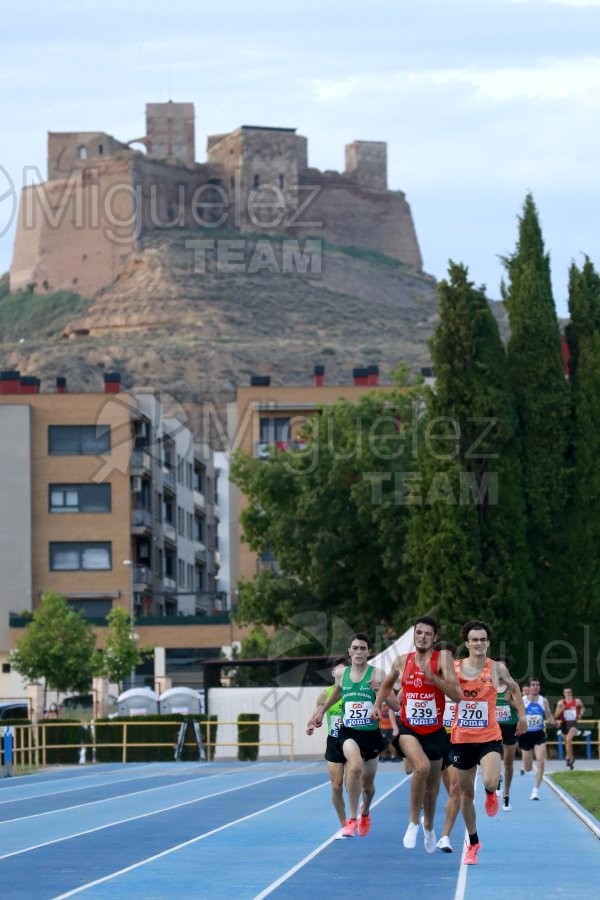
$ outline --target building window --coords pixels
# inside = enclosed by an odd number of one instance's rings
[[[193,489],[199,493],[203,493],[204,473],[201,468],[195,468],[194,470]]]
[[[103,144],[99,144],[98,147],[98,155],[103,155]]]
[[[289,442],[291,436],[290,427],[291,425],[289,417],[260,417],[260,442],[264,444],[272,444],[282,442]]]
[[[194,522],[194,540],[202,544],[204,540],[204,522],[202,518],[195,517]]]
[[[111,452],[111,441],[110,426],[83,425],[79,426],[48,426],[48,451],[50,455],[99,455]]]
[[[195,593],[202,593],[204,590],[205,577],[204,568],[196,565],[195,570]]]
[[[84,512],[91,513],[102,513],[111,511],[111,484],[96,485],[92,484],[49,484],[49,512],[54,513]]]
[[[279,185],[280,189],[283,189],[285,180],[283,174],[280,174],[279,177]]]
[[[87,148],[82,145],[78,147],[78,159],[83,160],[87,159]]]
[[[2,674],[6,674],[10,673],[11,669],[10,663],[2,663]]]
[[[260,176],[256,173],[253,178],[253,185],[254,189],[258,189],[258,188],[260,184]]]
[[[51,542],[49,546],[50,552],[50,571],[92,571],[111,570],[111,542]]]

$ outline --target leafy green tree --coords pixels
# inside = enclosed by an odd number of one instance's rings
[[[508,281],[505,298],[511,332],[507,352],[524,449],[524,480],[529,548],[534,571],[533,611],[536,624],[536,650],[562,633],[567,618],[564,601],[569,589],[564,523],[566,514],[569,485],[568,457],[569,435],[569,389],[564,375],[560,336],[552,292],[549,256],[545,252],[537,211],[532,197],[528,194],[519,223],[519,237],[514,254],[505,259]]]
[[[383,623],[396,616],[405,601],[400,581],[403,543],[408,525],[408,508],[398,493],[402,480],[414,467],[412,436],[421,389],[416,386],[388,392],[370,392],[354,404],[342,399],[313,417],[302,430],[303,450],[283,452],[274,450],[268,460],[256,460],[239,453],[232,465],[232,478],[250,502],[241,516],[245,539],[258,554],[269,551],[278,562],[273,571],[263,571],[256,579],[241,583],[237,620],[279,626],[293,615],[314,610],[333,614],[349,623],[352,629],[367,629],[374,635]],[[308,652],[319,653],[332,644],[324,634]]]
[[[417,583],[413,613],[433,612],[439,617],[448,636],[455,636],[465,620],[476,616],[488,621],[494,630],[496,653],[501,649],[523,657],[525,648],[518,641],[529,623],[528,594],[531,571],[527,550],[525,509],[522,494],[521,450],[518,435],[518,421],[504,347],[483,289],[475,288],[464,266],[450,262],[448,280],[439,284],[440,321],[430,344],[436,375],[435,389],[427,394],[426,426],[419,459],[423,488],[423,503],[414,507],[406,556],[407,568]]]
[[[153,648],[138,648],[131,627],[131,620],[127,611],[121,607],[113,607],[107,617],[108,628],[103,651],[96,650],[93,661],[95,675],[105,676],[110,681],[118,684],[121,691],[125,680],[135,668],[139,664],[148,656],[153,653]]]
[[[95,637],[90,626],[85,622],[80,612],[72,611],[65,598],[48,591],[44,593],[40,606],[34,611],[31,622],[26,626],[24,636],[17,644],[11,655],[11,666],[31,683],[43,678],[45,706],[48,688],[61,692],[83,692],[89,689],[93,674],[93,653],[95,645]]]

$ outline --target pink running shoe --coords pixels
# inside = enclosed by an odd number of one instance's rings
[[[362,837],[366,836],[370,830],[371,820],[369,814],[363,816],[362,809],[360,816],[358,820],[357,827],[358,835]]]
[[[498,797],[495,791],[491,793],[486,792],[485,807],[486,814],[491,817],[496,815],[498,813],[499,807]]]
[[[348,819],[341,833],[344,838],[349,838],[354,837],[357,829],[357,819]]]
[[[472,844],[466,845],[466,852],[464,860],[464,864],[469,865],[473,865],[478,863],[477,856],[478,852],[481,848],[481,843],[480,841],[473,845]]]

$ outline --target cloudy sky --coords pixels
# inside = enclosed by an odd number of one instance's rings
[[[11,181],[20,187],[26,168],[46,173],[46,131],[105,130],[124,142],[144,134],[145,102],[173,100],[195,102],[197,159],[204,161],[207,134],[229,131],[244,123],[296,128],[309,139],[309,164],[324,169],[344,169],[344,145],[356,139],[387,141],[389,187],[403,190],[412,208],[426,271],[439,278],[444,276],[449,258],[466,263],[475,282],[486,284],[490,298],[498,298],[502,267],[498,257],[514,250],[518,217],[526,192],[533,192],[551,259],[557,310],[565,315],[568,265],[588,253],[600,269],[600,241],[598,229],[600,102],[600,0],[370,0],[305,0],[301,5],[284,0],[219,3],[208,0],[36,0],[23,0],[3,11],[3,48],[0,60],[0,272],[9,269],[13,238]]]

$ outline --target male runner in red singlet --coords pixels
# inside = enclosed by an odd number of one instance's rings
[[[483,781],[486,793],[485,808],[488,815],[496,815],[499,806],[496,790],[500,778],[502,735],[496,716],[496,698],[499,685],[505,685],[510,692],[519,716],[516,731],[517,735],[527,732],[527,721],[522,697],[518,686],[503,663],[488,659],[487,652],[491,631],[487,624],[478,620],[466,622],[461,631],[469,656],[454,663],[460,685],[461,695],[451,734],[453,764],[457,771],[461,797],[461,809],[469,837],[464,860],[465,864],[476,864],[481,845],[477,832],[474,793],[477,764],[481,765]]]
[[[563,688],[563,698],[558,701],[554,715],[555,719],[560,721],[560,729],[566,743],[566,764],[570,769],[574,769],[574,761],[573,740],[577,733],[577,721],[585,715],[585,707],[582,701],[574,696],[571,688]]]
[[[421,808],[423,812],[424,845],[427,852],[433,853],[436,849],[436,838],[433,826],[443,760],[448,748],[448,737],[443,725],[443,717],[446,695],[455,700],[461,699],[460,688],[454,671],[452,654],[446,650],[434,651],[433,647],[437,638],[438,624],[434,617],[424,616],[416,620],[413,639],[415,651],[397,658],[379,690],[371,715],[379,719],[382,702],[388,695],[397,679],[402,682],[401,705],[401,720],[399,726],[399,746],[412,768],[410,807],[410,819],[402,842],[405,848],[412,849],[416,846]]]

